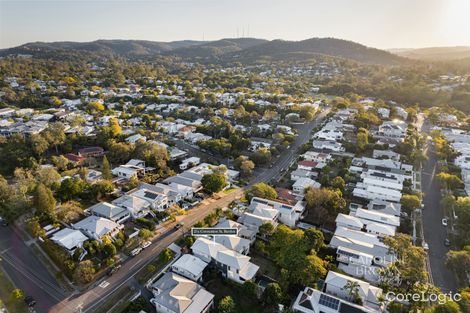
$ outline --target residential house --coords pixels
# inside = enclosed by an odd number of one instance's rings
[[[55,243],[63,248],[72,256],[77,248],[82,248],[84,242],[88,240],[88,238],[81,231],[69,228],[64,228],[59,231],[53,234],[53,235],[50,239]]]
[[[151,290],[153,294],[153,298],[149,301],[155,306],[156,311],[160,313],[202,313],[209,312],[213,307],[214,295],[209,292],[195,282],[174,273],[167,272],[157,281],[151,285]]]
[[[249,263],[250,257],[244,255],[232,250],[228,249],[223,245],[207,238],[201,237],[196,240],[192,246],[191,249],[194,255],[206,262],[212,262],[218,269],[224,277],[239,283],[243,283],[254,278],[259,268],[258,266],[250,262]]]
[[[204,269],[207,267],[208,263],[205,262],[197,257],[190,254],[183,254],[176,262],[172,264],[171,268],[173,272],[192,280],[196,282],[201,280]]]
[[[293,192],[297,195],[301,196],[305,195],[304,194],[305,189],[310,187],[317,188],[321,188],[321,184],[309,178],[298,178],[300,179],[296,180],[292,187]]]
[[[101,241],[105,237],[109,237],[114,238],[120,231],[124,226],[108,219],[92,215],[87,217],[80,221],[76,223],[71,225],[74,229],[82,231],[89,239]]]
[[[300,292],[292,306],[292,310],[295,312],[308,313],[381,313],[382,311],[369,308],[329,295],[321,291],[308,287]]]
[[[383,289],[374,286],[369,283],[359,279],[332,271],[329,271],[325,279],[324,284],[323,291],[328,294],[353,303],[355,301],[354,296],[346,287],[349,282],[355,283],[358,287],[357,290],[357,296],[362,300],[362,306],[374,309],[383,310],[384,306],[379,299],[383,297]]]
[[[142,198],[132,195],[124,195],[112,201],[112,204],[126,209],[131,215],[133,219],[141,218],[145,216],[150,213],[150,208],[152,207],[152,203],[143,198],[145,191],[143,190],[138,190],[137,192],[143,191],[137,195],[142,195]],[[149,197],[152,195],[148,195]]]
[[[88,208],[86,211],[92,215],[108,219],[116,223],[122,224],[131,217],[130,212],[125,208],[112,204],[105,202],[100,202]]]

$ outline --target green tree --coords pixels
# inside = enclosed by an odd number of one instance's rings
[[[256,150],[252,157],[254,162],[257,164],[255,165],[263,165],[267,164],[271,161],[272,157],[271,151],[269,149],[265,148],[258,148],[260,149]]]
[[[271,223],[267,222],[266,222],[259,227],[258,231],[259,235],[266,237],[267,237],[272,235],[274,231],[274,227]]]
[[[397,267],[403,280],[408,282],[410,286],[427,279],[427,272],[424,270],[425,266],[425,257],[426,255],[423,248],[412,245],[410,236],[402,233],[398,233],[393,237],[386,237],[383,242],[391,249],[389,250],[400,257],[397,263]]]
[[[245,193],[247,199],[250,200],[254,197],[258,197],[268,199],[275,200],[278,196],[278,195],[275,189],[269,185],[265,183],[258,183],[254,185]]]
[[[240,169],[242,173],[242,175],[247,176],[251,175],[255,167],[255,165],[253,161],[249,160],[243,160],[240,165]]]
[[[233,313],[237,312],[236,309],[236,305],[232,297],[228,295],[220,299],[219,303],[217,308],[219,313]]]
[[[102,175],[103,179],[108,180],[112,180],[113,176],[111,171],[111,167],[108,160],[106,156],[104,156],[102,162]]]
[[[447,258],[446,262],[447,266],[451,267],[455,272],[459,274],[460,277],[465,277],[467,274],[467,272],[470,268],[470,246],[465,246],[463,249],[458,251],[452,250],[447,253]]]
[[[221,191],[227,184],[227,183],[225,175],[213,173],[214,174],[208,174],[204,175],[201,181],[203,188],[207,191],[212,194]]]
[[[318,252],[324,245],[324,236],[322,232],[318,229],[311,227],[304,231],[304,234],[307,240],[310,247],[316,252]]]
[[[159,256],[160,260],[164,263],[168,263],[173,257],[174,255],[173,251],[172,251],[168,248],[167,248],[161,252]]]
[[[446,303],[437,305],[432,308],[432,313],[462,313],[462,311],[457,303],[452,301],[447,301]]]
[[[116,255],[117,251],[116,247],[111,243],[107,243],[103,246],[102,251],[107,258],[108,256],[108,258],[113,256]]]
[[[17,288],[16,288],[12,290],[11,294],[11,298],[17,301],[24,299],[25,296],[23,291],[21,289]]]
[[[58,154],[58,147],[64,143],[66,139],[65,128],[63,124],[59,122],[50,124],[49,125],[48,127],[43,133],[50,145],[55,146],[56,153]]]
[[[447,189],[454,190],[463,186],[463,181],[457,176],[456,175],[444,172],[442,172],[436,175],[439,180]]]
[[[38,181],[42,183],[46,186],[48,187],[52,187],[53,185],[57,185],[61,178],[60,174],[52,167],[44,167],[39,169],[38,169],[35,174]]]
[[[279,284],[274,282],[275,283],[270,283],[267,285],[265,290],[263,294],[263,301],[266,305],[270,307],[274,307],[281,303],[285,296]]]
[[[144,228],[139,231],[139,237],[140,237],[145,240],[146,239],[147,239],[153,236],[153,232],[149,230]]]
[[[47,140],[40,134],[32,134],[29,138],[30,144],[35,155],[39,158],[41,158],[46,151],[48,150],[49,146],[49,144]]]
[[[118,120],[115,118],[113,118],[109,120],[109,130],[112,137],[116,137],[120,135],[121,135],[122,131],[121,126],[120,127]]]
[[[369,133],[368,135],[368,130],[364,128],[359,128],[357,135],[356,144],[357,149],[360,153],[361,152],[365,151],[366,148],[369,142],[368,143],[368,139]]]
[[[338,189],[342,192],[344,191],[345,186],[345,182],[343,178],[339,176],[337,176],[331,180],[330,183],[331,187]]]
[[[56,205],[56,201],[51,190],[44,185],[45,184],[40,183],[36,188],[34,199],[34,204],[37,211],[37,214],[48,217],[52,219],[56,219],[56,211],[55,213]]]
[[[400,202],[402,206],[403,210],[409,214],[416,209],[420,207],[421,203],[421,202],[420,198],[416,195],[412,195],[407,194],[403,195],[400,201]]]
[[[93,262],[90,260],[86,260],[81,262],[80,262],[76,268],[73,275],[75,281],[81,284],[86,284],[92,281],[94,277],[96,271],[94,267]]]

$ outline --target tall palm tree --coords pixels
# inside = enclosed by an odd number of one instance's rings
[[[353,301],[359,297],[359,283],[356,281],[352,281],[348,280],[346,284],[340,289],[345,290],[347,290],[349,295],[349,301]]]

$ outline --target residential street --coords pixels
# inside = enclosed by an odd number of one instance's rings
[[[432,279],[434,284],[445,292],[456,291],[458,286],[453,272],[449,270],[445,264],[446,256],[448,249],[443,243],[447,237],[447,227],[443,226],[441,221],[444,215],[440,207],[441,195],[440,186],[436,176],[437,158],[431,141],[429,141],[428,150],[428,160],[423,168],[422,175],[422,190],[424,194],[423,222],[424,237],[429,246],[428,252],[430,263]],[[427,121],[423,127],[429,129]]]
[[[58,302],[63,300],[68,296],[66,291],[61,288],[57,283],[55,279],[25,244],[22,238],[18,235],[16,230],[11,225],[7,227],[0,227],[0,265],[11,279],[16,287],[22,289],[26,295],[32,295],[37,303],[35,308],[37,312],[46,312]]]
[[[224,207],[234,200],[241,197],[245,191],[243,187],[223,196],[220,200],[207,199],[181,219],[185,224],[184,230],[175,231],[171,224],[152,245],[137,256],[126,261],[120,270],[111,277],[106,277],[98,281],[84,293],[71,295],[67,298],[66,292],[60,288],[47,270],[42,267],[30,250],[16,233],[11,231],[11,227],[0,228],[0,251],[2,259],[1,264],[17,286],[37,300],[36,312],[92,312],[112,295],[114,291],[125,285],[135,285],[134,275],[143,268],[164,249],[173,242],[197,222],[218,207]],[[252,179],[247,187],[259,182],[268,182],[274,179],[279,179],[281,175],[298,156],[298,148],[310,139],[311,132],[325,117],[329,112],[328,108],[317,116],[315,120],[297,127],[298,135],[288,150],[283,152],[275,161],[271,168],[264,169]],[[109,283],[105,288],[98,286],[105,280]]]

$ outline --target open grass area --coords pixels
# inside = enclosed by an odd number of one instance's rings
[[[273,261],[258,253],[252,253],[250,262],[251,262],[259,266],[260,268],[258,272],[258,275],[265,275],[275,280],[279,280],[280,276],[280,270],[279,268]]]
[[[12,292],[15,288],[9,279],[0,267],[0,310],[2,307],[6,307],[9,313],[25,313],[29,312],[27,306],[22,299],[17,300],[12,298]]]
[[[218,277],[208,281],[205,285],[207,290],[215,295],[214,304],[215,302],[215,309],[220,299],[226,296],[231,296],[236,304],[236,312],[251,313],[260,313],[264,312],[263,307],[257,300],[247,296],[243,290],[241,285],[236,284]]]

